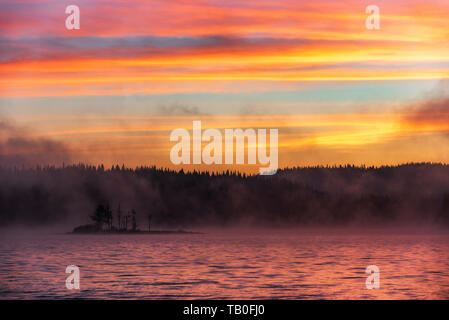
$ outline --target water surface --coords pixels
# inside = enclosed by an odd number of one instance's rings
[[[39,235],[8,234],[0,236],[0,298],[7,299],[19,298],[58,299],[64,298],[103,299],[443,299],[449,299],[449,234],[384,234],[317,231],[301,232],[302,231],[272,232],[210,232],[206,234],[190,235],[72,235],[63,234]],[[66,276],[65,270],[67,265],[78,265],[81,272],[81,290],[69,291],[65,285]],[[380,268],[380,290],[366,290],[366,266],[375,264]]]

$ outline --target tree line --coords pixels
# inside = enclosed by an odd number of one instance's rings
[[[280,170],[273,176],[255,176],[229,171],[221,172],[187,172],[144,166],[132,169],[117,165],[107,169],[103,166],[92,166],[84,164],[57,167],[43,166],[32,168],[0,168],[0,225],[48,225],[62,223],[77,225],[88,223],[91,219],[105,228],[130,229],[137,228],[137,221],[148,221],[151,215],[153,225],[160,227],[187,227],[248,225],[255,226],[332,226],[349,225],[424,224],[449,225],[449,166],[444,164],[413,163],[396,166],[369,167],[348,165],[323,167],[287,168]],[[132,208],[129,213],[118,214],[119,205],[123,208]]]

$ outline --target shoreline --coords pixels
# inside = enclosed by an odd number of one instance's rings
[[[205,234],[201,232],[188,231],[180,230],[177,231],[173,230],[156,230],[154,231],[96,231],[74,232],[68,232],[65,234],[71,234],[80,235],[87,234],[108,235],[121,235],[138,234],[142,235],[161,234]]]

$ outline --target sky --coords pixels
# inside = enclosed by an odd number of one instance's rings
[[[449,21],[449,4],[448,0],[366,1],[233,0],[79,1],[0,1],[0,156],[18,159],[15,155],[34,156],[61,151],[67,154],[67,161],[110,165],[117,163],[129,166],[152,165],[176,168],[170,161],[170,132],[177,128],[192,129],[192,120],[201,120],[204,128],[277,128],[279,132],[279,167],[346,164],[385,165],[424,161],[449,162]],[[367,30],[365,23],[367,6],[373,4],[380,8],[380,30]],[[65,25],[67,5],[77,5],[80,10],[80,30],[68,30]],[[253,172],[253,166],[234,166],[237,170]],[[50,149],[42,148],[50,141],[57,141]],[[58,162],[61,157],[49,158],[45,161]]]

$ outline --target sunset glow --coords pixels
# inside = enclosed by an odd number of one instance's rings
[[[44,138],[59,141],[71,154],[69,161],[137,166],[141,164],[174,167],[169,163],[170,133],[175,128],[190,128],[193,120],[202,120],[206,128],[279,128],[279,166],[289,166],[338,164],[347,163],[375,165],[422,161],[449,162],[447,138],[449,131],[447,108],[447,92],[449,72],[449,36],[446,17],[449,13],[448,1],[376,1],[381,10],[381,30],[366,30],[365,25],[367,1],[354,0],[343,2],[321,0],[310,3],[285,0],[276,2],[266,1],[133,1],[76,1],[81,13],[80,30],[67,30],[64,25],[66,4],[56,1],[4,1],[0,3],[0,115],[35,139]],[[445,105],[436,118],[432,116],[434,109],[424,107],[434,99]],[[4,147],[1,154],[30,153],[29,149]],[[251,167],[236,167],[240,170],[252,172]],[[419,108],[423,108],[428,116],[423,117]]]

